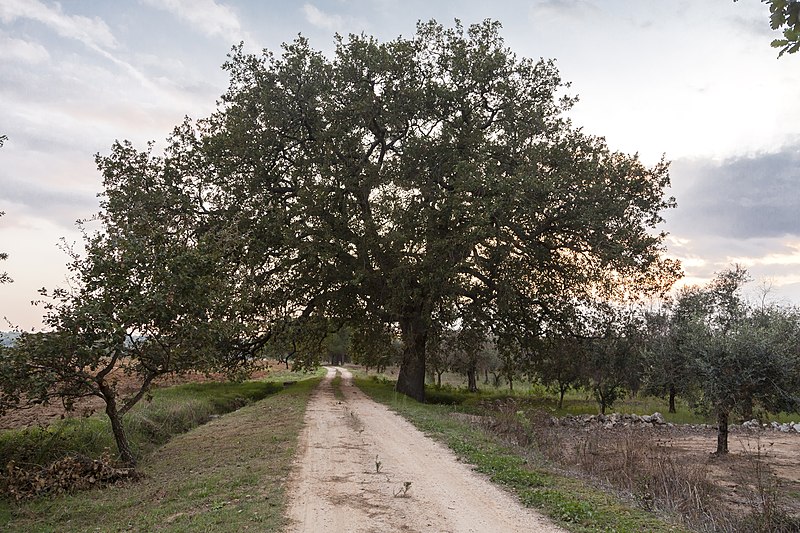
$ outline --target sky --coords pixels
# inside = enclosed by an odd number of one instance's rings
[[[41,327],[42,308],[30,305],[40,287],[66,286],[68,257],[60,243],[81,245],[75,222],[97,212],[101,180],[93,154],[108,154],[114,140],[128,139],[141,149],[151,140],[158,147],[183,117],[202,118],[212,113],[229,80],[220,68],[234,43],[244,42],[247,51],[274,50],[302,33],[315,48],[331,53],[334,34],[367,33],[383,41],[414,34],[416,21],[434,19],[449,26],[457,18],[466,25],[490,18],[502,22],[505,42],[518,56],[553,58],[579,102],[569,114],[575,125],[594,135],[604,136],[612,149],[639,155],[647,165],[664,157],[671,162],[671,190],[679,207],[665,212],[668,254],[683,261],[686,284],[703,283],[734,262],[747,267],[756,281],[753,295],[766,286],[772,299],[800,305],[800,54],[781,57],[768,44],[777,35],[768,28],[768,7],[758,0],[496,0],[315,0],[311,1],[179,0],[0,0],[0,134],[8,137],[0,153],[0,250],[10,255],[0,266],[15,282],[0,286],[0,329]]]

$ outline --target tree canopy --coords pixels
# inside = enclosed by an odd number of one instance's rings
[[[104,179],[102,210],[93,222],[101,226],[93,233],[84,228],[85,250],[72,252],[70,289],[42,290],[49,332],[22,334],[0,361],[0,411],[25,405],[59,401],[69,410],[79,398],[94,396],[103,399],[122,461],[133,464],[137,458],[129,446],[123,422],[124,415],[147,394],[154,380],[160,376],[184,372],[221,370],[234,373],[247,362],[230,343],[237,321],[223,313],[230,307],[219,305],[221,295],[227,294],[228,280],[223,268],[227,263],[213,253],[220,248],[218,238],[213,248],[203,244],[210,232],[201,233],[197,214],[186,206],[193,201],[186,176],[170,169],[163,158],[152,158],[148,152],[139,153],[126,143],[117,143],[110,156],[96,158]],[[137,386],[130,394],[118,387],[121,375],[136,377]]]
[[[4,272],[0,272],[0,284],[9,283],[13,281],[7,272],[2,271]],[[0,252],[0,261],[6,260],[8,257],[8,253],[4,252]],[[4,216],[5,212],[0,211],[0,217]]]
[[[680,293],[671,309],[671,348],[681,353],[673,355],[687,369],[680,378],[689,380],[690,398],[698,408],[715,416],[718,424],[717,453],[723,454],[728,452],[728,425],[730,417],[735,414],[748,419],[752,417],[756,407],[766,412],[797,411],[800,405],[800,321],[795,308],[766,304],[755,306],[747,302],[742,293],[742,287],[749,278],[745,269],[735,267],[719,273],[707,286],[691,288]]]
[[[397,388],[417,399],[424,399],[425,345],[433,324],[454,324],[464,317],[500,335],[537,336],[567,310],[588,299],[626,292],[663,291],[677,277],[677,265],[662,258],[662,235],[656,229],[662,211],[675,203],[663,194],[670,181],[666,162],[647,169],[638,158],[610,150],[603,139],[585,134],[563,116],[574,104],[553,61],[518,58],[505,45],[496,22],[446,28],[434,21],[419,24],[415,36],[382,43],[364,34],[338,38],[332,59],[313,49],[302,36],[284,47],[282,56],[247,54],[238,46],[225,66],[232,80],[217,112],[186,139],[212,192],[217,220],[243,237],[237,264],[247,280],[252,315],[263,319],[266,331],[278,312],[309,320],[324,317],[355,323],[395,325],[403,340],[403,356]]]

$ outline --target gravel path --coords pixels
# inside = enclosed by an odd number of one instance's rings
[[[343,377],[344,402],[335,398],[331,382],[338,369],[328,367],[328,374],[312,398],[305,415],[305,423],[289,489],[291,531],[336,533],[404,531],[409,532],[552,532],[563,531],[535,512],[521,506],[516,499],[458,461],[450,450],[426,437],[403,418],[367,397],[352,384],[350,371],[338,368]],[[410,481],[407,493],[403,493],[404,485]],[[377,473],[376,462],[381,462]]]

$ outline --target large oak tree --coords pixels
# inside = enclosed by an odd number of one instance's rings
[[[576,129],[564,115],[573,105],[553,61],[518,58],[503,43],[497,22],[486,21],[466,29],[421,22],[414,36],[382,43],[365,35],[338,38],[332,57],[312,49],[302,37],[285,46],[281,56],[247,54],[238,46],[225,66],[232,79],[216,113],[195,125],[188,121],[176,129],[162,158],[118,142],[110,155],[98,160],[107,185],[101,232],[88,240],[87,257],[75,261],[76,292],[58,294],[50,318],[54,340],[31,338],[28,345],[52,369],[87,369],[66,392],[75,395],[93,394],[114,400],[106,411],[113,418],[117,393],[102,390],[115,367],[139,374],[145,391],[155,374],[245,362],[239,356],[274,346],[292,346],[296,365],[318,358],[329,330],[349,326],[355,351],[389,350],[398,334],[402,351],[397,390],[424,401],[426,349],[430,332],[469,327],[528,354],[527,341],[556,330],[588,301],[667,289],[677,275],[677,265],[662,258],[661,211],[675,204],[663,194],[670,181],[666,162],[647,168],[637,157],[611,151],[603,140]],[[72,379],[43,369],[41,382],[54,375],[62,385]],[[132,461],[120,438],[122,456]]]
[[[462,315],[484,324],[500,336],[538,336],[566,310],[586,299],[650,290],[661,291],[675,279],[678,266],[662,258],[664,236],[656,230],[662,211],[675,203],[663,194],[670,181],[666,162],[647,168],[637,157],[610,151],[603,138],[586,135],[563,115],[574,105],[553,61],[519,58],[504,45],[496,21],[448,29],[433,21],[419,24],[415,36],[382,43],[364,34],[338,38],[332,57],[313,49],[302,37],[285,46],[281,56],[248,54],[236,47],[226,66],[232,81],[216,113],[185,139],[213,195],[218,221],[242,235],[242,246],[235,260],[250,298],[251,316],[263,321],[265,333],[277,312],[308,320],[332,318],[355,324],[384,324],[400,332],[403,350],[397,390],[423,401],[427,339],[433,325],[457,324]]]

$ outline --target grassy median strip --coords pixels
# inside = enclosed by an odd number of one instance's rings
[[[7,531],[248,531],[279,531],[284,527],[285,485],[310,393],[319,382],[319,377],[296,382],[281,391],[178,436],[148,454],[141,462],[143,479],[113,487],[18,503],[0,501],[0,530]]]
[[[562,474],[544,464],[534,464],[518,450],[481,428],[452,414],[458,409],[447,405],[421,404],[393,390],[393,384],[369,379],[356,378],[356,385],[377,401],[384,403],[405,417],[425,433],[449,446],[459,457],[476,466],[476,470],[485,474],[493,481],[512,490],[524,505],[538,509],[568,530],[578,532],[608,531],[613,532],[666,532],[683,531],[680,527],[664,522],[651,514],[627,504],[608,492],[597,489],[581,481]]]
[[[336,374],[331,383],[333,389],[334,397],[340,402],[345,400],[345,396],[342,389],[342,376],[339,370],[336,370]]]

